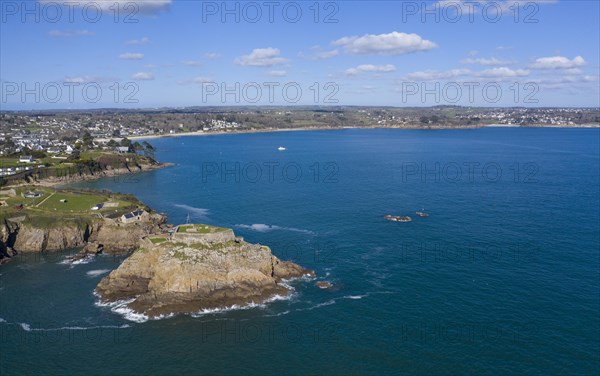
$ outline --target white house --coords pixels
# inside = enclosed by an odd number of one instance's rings
[[[33,163],[35,162],[34,158],[30,155],[24,155],[26,156],[21,156],[19,160],[20,163]]]

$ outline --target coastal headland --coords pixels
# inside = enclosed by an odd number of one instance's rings
[[[102,253],[129,254],[125,261],[98,284],[96,291],[103,303],[128,301],[127,306],[133,311],[150,317],[259,303],[291,293],[284,280],[306,276],[315,276],[313,272],[291,262],[278,260],[267,246],[247,243],[230,229],[200,224],[175,226],[166,224],[166,216],[155,212],[132,196],[104,191],[73,189],[59,189],[30,185],[0,189],[0,264],[7,262],[20,253],[37,253],[79,249],[79,253],[69,258],[72,262]]]

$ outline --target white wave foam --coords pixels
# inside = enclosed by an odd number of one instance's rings
[[[195,318],[210,314],[217,314],[237,310],[244,310],[256,308],[266,308],[268,303],[279,301],[292,300],[296,295],[296,290],[291,286],[283,281],[279,283],[288,290],[288,294],[282,295],[276,294],[259,303],[252,301],[243,305],[234,305],[225,307],[204,309],[190,314],[190,316]],[[122,316],[126,319],[133,322],[142,323],[151,320],[159,320],[174,317],[175,313],[157,316],[151,318],[146,315],[136,312],[127,306],[137,298],[109,302],[102,302],[99,295],[95,292],[92,293],[99,299],[94,304],[99,307],[108,307],[113,312]],[[307,276],[295,279],[304,279],[309,277]]]
[[[272,296],[260,303],[251,302],[243,305],[239,305],[235,304],[234,305],[225,307],[204,309],[194,313],[190,314],[190,316],[195,318],[203,316],[209,314],[219,314],[231,311],[242,310],[246,310],[256,308],[262,309],[266,308],[268,303],[271,303],[277,301],[283,301],[292,299],[294,290],[290,292],[292,293],[285,295],[281,295],[277,294]]]
[[[195,218],[203,219],[207,218],[210,212],[210,210],[209,209],[201,208],[196,208],[188,205],[180,204],[175,204],[173,205],[177,208],[182,209],[190,213],[193,213]]]
[[[137,323],[141,323],[145,322],[149,320],[149,317],[143,314],[136,312],[132,309],[125,305],[123,306],[115,307],[110,310],[113,312],[121,315],[127,320],[132,321]]]
[[[24,331],[29,332],[45,332],[65,330],[82,330],[105,329],[120,329],[129,328],[131,325],[125,324],[118,326],[113,325],[97,326],[86,327],[74,326],[67,326],[55,328],[31,328],[31,325],[27,323],[17,323]]]
[[[6,322],[6,320],[0,317],[0,323]]]
[[[110,269],[101,269],[97,270],[93,270],[86,272],[86,275],[90,277],[94,277],[110,272]]]
[[[275,225],[259,224],[246,225],[244,224],[239,224],[234,226],[237,227],[252,230],[258,232],[263,232],[263,233],[276,230],[280,230],[310,234],[314,234],[314,232],[309,230],[304,229],[300,229],[292,227],[284,227]]]
[[[363,298],[368,296],[368,294],[364,294],[366,295],[352,295],[342,297],[345,299],[359,300]]]
[[[106,307],[110,308],[111,312],[121,315],[124,319],[138,323],[142,323],[148,321],[149,317],[143,314],[136,312],[132,309],[127,306],[131,303],[137,298],[132,299],[123,300],[119,300],[112,302],[103,302],[99,300],[95,302],[95,305],[99,307]],[[94,292],[95,297],[99,295]]]
[[[332,305],[337,303],[336,302],[335,299],[331,299],[331,300],[321,303],[318,304],[305,309],[299,309],[299,311],[310,311],[314,309],[320,308],[320,307]]]
[[[64,260],[58,263],[58,264],[65,265],[78,265],[87,264],[95,260],[95,256],[93,255],[88,255],[83,258],[75,261],[72,261],[69,257]]]

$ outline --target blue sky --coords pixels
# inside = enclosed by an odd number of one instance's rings
[[[124,107],[150,107],[204,105],[372,105],[401,106],[462,105],[487,106],[575,106],[600,107],[599,79],[600,61],[600,9],[598,1],[477,1],[455,0],[431,1],[370,1],[224,2],[169,0],[100,0],[1,1],[0,45],[1,107],[6,110],[19,109]]]

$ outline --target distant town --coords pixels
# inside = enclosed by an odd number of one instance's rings
[[[200,133],[248,132],[293,129],[330,129],[354,127],[369,128],[412,128],[423,129],[472,128],[489,126],[554,127],[600,127],[600,109],[594,108],[490,108],[439,106],[427,108],[354,107],[197,107],[131,110],[117,109],[65,111],[0,112],[0,177],[9,176],[37,168],[49,167],[60,161],[81,161],[82,157],[94,151],[121,154],[142,154],[151,158],[153,149],[150,144],[133,141],[137,138]]]

